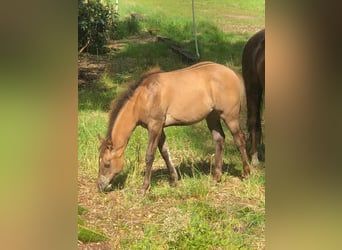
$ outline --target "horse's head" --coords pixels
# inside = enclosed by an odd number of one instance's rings
[[[103,192],[107,192],[111,190],[112,186],[111,182],[118,173],[121,172],[122,168],[122,158],[120,157],[115,157],[115,151],[113,145],[111,141],[107,139],[107,140],[98,135],[101,145],[99,149],[100,149],[99,160],[99,171],[97,184],[99,191]]]

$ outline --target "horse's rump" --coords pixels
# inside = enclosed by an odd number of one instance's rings
[[[242,72],[245,83],[247,90],[251,84],[261,84],[260,87],[264,88],[265,80],[265,30],[263,29],[258,32],[250,38],[244,48],[242,58]]]

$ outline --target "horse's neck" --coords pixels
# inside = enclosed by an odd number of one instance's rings
[[[115,150],[119,154],[121,155],[124,151],[126,147],[130,137],[136,126],[137,122],[137,121],[134,114],[133,104],[129,102],[122,108],[113,126],[112,133],[112,140],[113,146]]]

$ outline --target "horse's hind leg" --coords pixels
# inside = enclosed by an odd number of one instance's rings
[[[161,154],[167,166],[170,173],[170,180],[171,186],[175,186],[177,185],[178,175],[174,166],[171,160],[168,147],[166,140],[166,137],[164,131],[163,129],[159,140],[158,147]]]
[[[215,112],[208,114],[210,115],[206,118],[207,124],[207,125],[212,134],[214,142],[215,142],[216,146],[215,160],[215,164],[213,174],[213,179],[216,181],[220,181],[222,174],[223,154],[223,149],[225,136],[220,122],[220,117]]]
[[[242,177],[247,177],[250,173],[250,167],[248,163],[248,159],[247,155],[246,150],[245,138],[243,133],[240,127],[239,120],[237,119],[230,120],[228,121],[225,119],[224,119],[226,124],[231,132],[233,136],[235,143],[236,143],[241,155],[243,166],[243,170]]]
[[[247,92],[247,124],[250,138],[251,150],[250,148],[251,161],[252,165],[256,166],[259,162],[258,157],[258,145],[260,145],[261,141],[261,121],[260,114],[261,102],[261,98],[262,90],[260,90],[256,87],[256,83],[251,86],[255,89],[248,91]]]
[[[256,132],[256,139],[255,137],[256,145],[256,152],[254,158],[254,164],[252,161],[252,165],[257,165],[259,164],[259,156],[258,154],[260,149],[261,143],[262,133],[261,120],[262,102],[262,97],[263,93],[262,89],[259,89],[257,104],[257,109],[256,124],[256,128],[255,126]],[[253,162],[253,158],[252,156],[252,160]]]

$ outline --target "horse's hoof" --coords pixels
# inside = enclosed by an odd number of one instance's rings
[[[222,174],[215,174],[213,177],[213,181],[218,183],[219,181],[220,183],[221,179]]]
[[[214,187],[219,186],[219,185],[221,181],[222,180],[219,181],[212,179],[209,181],[209,185],[212,187]]]
[[[170,184],[171,187],[177,187],[178,186],[178,182],[176,181],[171,181]]]
[[[247,179],[250,175],[251,174],[251,170],[249,166],[248,165],[244,167],[242,172],[241,177],[243,179]]]
[[[257,166],[259,163],[258,157],[258,153],[254,153],[251,158],[251,165],[253,166]]]
[[[248,178],[250,176],[248,174],[244,174],[244,172],[241,176],[241,179],[244,180]]]
[[[149,191],[151,186],[149,184],[146,188],[145,186],[142,187],[140,192],[142,196],[145,196],[147,192],[148,194]]]

